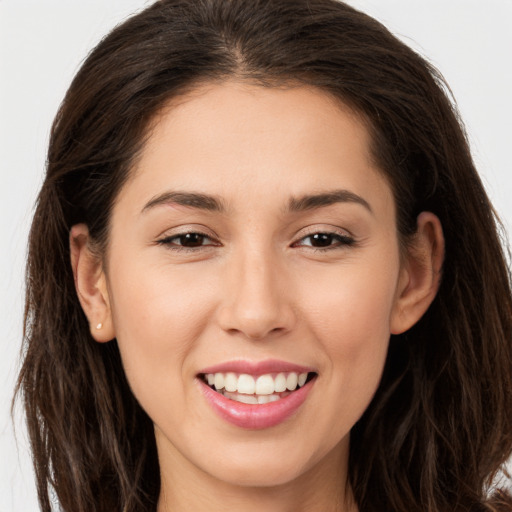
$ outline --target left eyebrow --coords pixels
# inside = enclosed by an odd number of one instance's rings
[[[193,192],[169,191],[154,197],[142,208],[142,213],[161,205],[170,205],[174,204],[212,212],[224,213],[226,209],[222,200],[214,196]]]
[[[361,205],[373,214],[373,211],[369,203],[362,197],[350,191],[344,189],[317,193],[319,194],[306,195],[295,198],[291,198],[288,205],[288,211],[293,212],[300,212],[332,205],[338,203],[355,203]]]

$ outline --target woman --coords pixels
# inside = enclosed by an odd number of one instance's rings
[[[512,509],[505,492],[488,489],[512,450],[512,401],[511,292],[493,211],[473,165],[464,135],[437,72],[374,20],[333,0],[159,1],[111,32],[88,57],[69,89],[53,127],[46,175],[32,227],[29,255],[25,360],[19,381],[27,411],[42,510],[49,510],[48,486],[53,487],[64,511],[222,510],[451,511]]]

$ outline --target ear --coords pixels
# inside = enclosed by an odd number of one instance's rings
[[[111,340],[115,337],[106,278],[101,259],[91,248],[91,241],[88,228],[85,224],[79,224],[72,227],[70,233],[70,244],[71,262],[77,294],[84,312],[88,319],[92,337],[99,342],[106,342]]]
[[[440,283],[444,258],[444,238],[441,224],[437,216],[430,212],[422,212],[417,218],[417,231],[407,249],[400,273],[394,307],[392,312],[390,326],[391,334],[401,334],[413,326],[424,314],[436,296]]]

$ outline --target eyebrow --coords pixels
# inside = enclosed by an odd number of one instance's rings
[[[142,209],[142,213],[161,205],[175,204],[179,205],[216,213],[222,213],[226,212],[226,208],[222,199],[211,195],[193,192],[169,191],[153,197]],[[294,213],[310,210],[332,205],[338,203],[351,203],[360,204],[373,214],[373,211],[369,203],[362,197],[348,190],[335,190],[315,194],[311,194],[290,198],[288,205],[287,211]]]
[[[291,212],[300,212],[323,207],[339,203],[355,203],[361,205],[373,214],[373,211],[370,205],[364,198],[350,191],[342,189],[309,195],[301,196],[297,198],[291,198],[289,202],[288,209]]]
[[[183,206],[195,208],[211,212],[224,213],[226,209],[222,200],[214,196],[200,193],[173,191],[171,192],[166,192],[154,197],[146,204],[142,210],[143,213],[157,206],[164,205],[175,204]]]

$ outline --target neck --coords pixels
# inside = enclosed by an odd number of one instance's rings
[[[177,451],[171,449],[163,453],[159,450],[160,458],[161,490],[157,512],[187,512],[191,510],[206,510],[213,512],[232,510],[239,512],[308,512],[357,512],[358,510],[347,482],[348,448],[340,445],[302,474],[288,482],[273,486],[260,486],[242,485],[221,480],[185,460]]]

